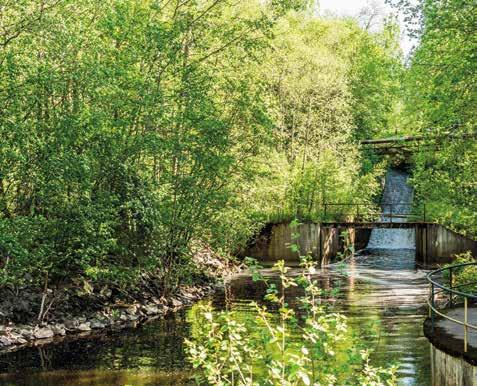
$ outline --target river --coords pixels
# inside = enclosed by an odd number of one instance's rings
[[[194,313],[191,308],[165,319],[151,322],[137,328],[107,333],[96,337],[88,337],[35,348],[26,348],[13,353],[0,355],[0,385],[54,386],[63,385],[169,385],[185,384],[190,374],[183,349],[183,339],[188,336]],[[338,288],[340,292],[331,300],[334,308],[348,316],[350,326],[364,335],[373,349],[372,360],[377,365],[398,364],[399,383],[403,385],[428,385],[430,380],[429,345],[422,333],[422,325],[426,310],[424,305],[426,293],[424,274],[414,264],[414,250],[371,250],[355,257],[346,264],[336,264],[324,268],[316,274],[324,288]],[[263,295],[263,287],[253,282],[248,274],[244,273],[233,278],[229,283],[228,300],[232,306],[244,313],[248,312],[247,300],[260,299]],[[215,296],[214,303],[218,308],[224,304],[224,293]],[[264,275],[275,275],[270,269],[264,269]],[[296,273],[296,268],[289,273]]]

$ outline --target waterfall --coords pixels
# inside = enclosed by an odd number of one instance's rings
[[[383,214],[390,214],[392,209],[392,215],[410,213],[411,205],[413,194],[413,189],[407,184],[408,174],[399,170],[391,169],[387,173],[385,181],[385,187],[382,199],[382,208]],[[414,229],[387,229],[373,229],[367,247],[369,249],[415,249],[415,233]],[[392,222],[406,222],[407,218],[393,218]],[[392,220],[388,217],[383,216],[381,219],[382,222],[388,222]]]

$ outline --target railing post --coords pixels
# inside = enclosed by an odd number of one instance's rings
[[[449,268],[449,287],[452,291],[453,283],[453,268],[451,265]],[[454,307],[453,306],[453,295],[451,290],[450,295],[450,302],[449,300],[450,308]]]
[[[435,317],[434,312],[435,305],[434,298],[434,293],[435,293],[434,289],[434,285],[435,284],[431,283],[431,311],[430,309],[431,315],[431,328],[433,333],[434,331],[434,321]]]
[[[468,304],[467,297],[464,297],[464,352],[467,352],[467,331],[468,311]]]
[[[390,221],[392,224],[393,220],[393,205],[391,202],[390,207]]]

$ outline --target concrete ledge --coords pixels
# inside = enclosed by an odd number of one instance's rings
[[[474,366],[477,366],[477,347],[469,345],[467,352],[464,352],[464,341],[459,337],[454,336],[445,329],[438,325],[438,323],[441,319],[436,317],[433,330],[432,327],[431,319],[427,318],[424,323],[423,330],[426,337],[431,343],[434,346],[447,354],[457,358],[461,358],[468,363]]]

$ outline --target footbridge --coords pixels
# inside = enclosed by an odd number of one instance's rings
[[[359,143],[363,149],[371,149],[380,154],[407,154],[425,151],[438,151],[446,144],[451,142],[465,140],[471,138],[477,138],[477,132],[463,133],[457,133],[446,132],[436,135],[417,135],[371,139],[361,140]]]

